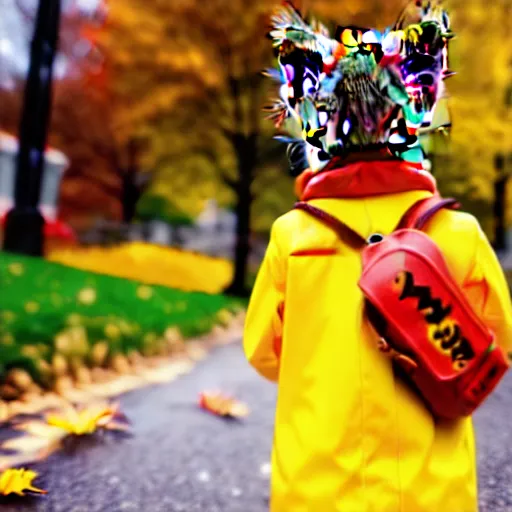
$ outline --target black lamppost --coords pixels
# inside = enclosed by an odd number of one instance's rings
[[[57,47],[60,15],[60,0],[40,0],[31,47],[30,64],[25,90],[23,108],[19,132],[19,151],[17,161],[15,185],[15,205],[7,214],[5,228],[4,247],[6,251],[36,256],[43,256],[44,239],[43,234],[44,220],[38,208],[43,174],[44,159],[51,105],[52,75],[53,63]]]

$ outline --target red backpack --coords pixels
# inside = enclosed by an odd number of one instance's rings
[[[438,195],[420,201],[408,210],[393,233],[387,236],[375,234],[366,240],[335,217],[305,202],[296,203],[295,209],[303,210],[334,230],[343,241],[362,250],[363,269],[359,284],[366,301],[366,315],[379,337],[379,349],[392,357],[395,367],[422,397],[433,414],[439,418],[453,419],[469,415],[481,404],[496,386],[509,367],[505,354],[494,342],[493,334],[475,313],[451,275],[440,250],[432,239],[421,231],[427,221],[442,208],[456,209],[460,205],[453,199],[442,199]]]

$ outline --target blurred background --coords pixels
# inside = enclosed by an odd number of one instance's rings
[[[272,221],[291,207],[295,198],[284,146],[272,140],[273,126],[260,113],[274,86],[260,72],[275,63],[270,42],[266,37],[273,0],[62,0],[58,47],[53,68],[53,96],[39,205],[45,221],[43,257],[27,257],[14,250],[0,253],[0,344],[2,348],[0,397],[8,402],[28,392],[96,379],[94,369],[108,367],[127,368],[140,357],[172,352],[165,333],[177,328],[185,338],[207,332],[225,315],[243,307],[265,249]],[[512,3],[508,0],[452,0],[446,2],[457,38],[451,43],[451,68],[458,73],[447,81],[452,131],[433,135],[428,144],[429,157],[442,194],[459,197],[465,209],[477,215],[508,270],[508,241],[511,216],[508,183],[512,167]],[[31,45],[39,5],[37,0],[0,0],[0,213],[3,232],[15,201],[16,165]],[[405,4],[400,0],[305,0],[295,5],[328,23],[355,24],[383,28],[392,24]],[[29,385],[20,386],[7,376],[20,367],[29,374]],[[35,124],[41,113],[33,112]]]
[[[21,482],[25,487],[37,474],[8,473],[18,465],[36,461],[42,487],[52,491],[44,501],[16,502],[4,510],[72,511],[182,510],[262,512],[267,509],[275,389],[248,368],[239,342],[206,354],[223,340],[240,341],[246,303],[267,245],[272,222],[296,201],[284,145],[273,140],[274,128],[261,109],[277,91],[260,71],[275,64],[268,32],[271,12],[279,0],[0,0],[0,411],[0,500]],[[457,38],[450,43],[450,66],[457,74],[446,81],[448,98],[442,100],[442,115],[450,117],[453,127],[426,139],[428,158],[442,194],[459,198],[464,209],[477,216],[497,252],[509,281],[512,274],[512,217],[509,179],[512,172],[512,0],[445,0]],[[510,511],[510,437],[504,403],[511,394],[510,380],[476,417],[482,512]],[[403,0],[297,0],[295,5],[331,26],[355,24],[383,29],[393,24],[405,4]],[[65,436],[83,436],[116,419],[116,408],[87,409],[96,397],[119,397],[135,434],[119,448],[108,440],[84,444],[86,449],[55,453],[42,462]],[[233,394],[250,405],[251,415],[243,425],[226,424],[199,412],[198,393],[208,386]],[[125,394],[149,383],[165,384]],[[79,413],[69,407],[71,402],[86,407]],[[62,414],[50,423],[48,411]],[[222,395],[216,413],[226,407]]]

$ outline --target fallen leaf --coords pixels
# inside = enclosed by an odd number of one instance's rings
[[[199,406],[204,409],[218,416],[236,418],[242,418],[249,415],[249,409],[247,405],[231,397],[229,397],[220,392],[202,392],[199,397]]]
[[[100,429],[113,430],[127,430],[129,422],[126,417],[119,409],[118,404],[89,404],[78,408],[70,407],[59,413],[47,414],[46,421],[49,425],[60,428],[71,435],[88,435],[93,434]]]
[[[45,494],[48,492],[32,485],[33,480],[39,475],[35,471],[24,469],[8,469],[0,474],[0,493],[5,496],[12,494],[16,494],[24,497],[26,492],[41,494]]]

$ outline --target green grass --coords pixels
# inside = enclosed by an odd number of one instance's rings
[[[50,361],[55,351],[64,351],[69,358],[74,355],[85,359],[94,343],[107,340],[110,353],[127,353],[134,349],[149,355],[158,346],[166,329],[170,327],[178,327],[185,338],[207,333],[219,321],[217,316],[220,310],[236,311],[242,303],[224,296],[184,291],[158,286],[149,286],[133,281],[86,272],[50,262],[43,259],[0,253],[0,376],[13,367],[24,367],[38,380],[38,360]]]

